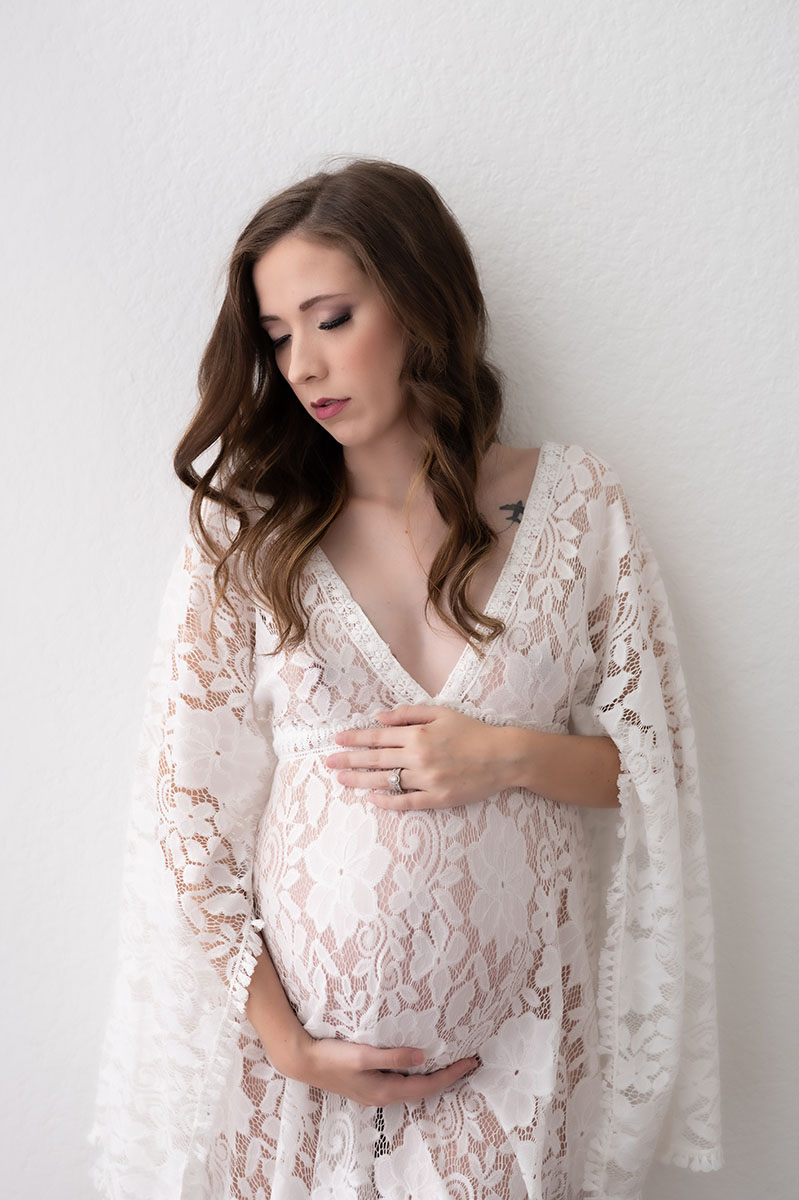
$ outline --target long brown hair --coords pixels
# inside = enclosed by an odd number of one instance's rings
[[[216,608],[224,593],[236,554],[252,598],[272,612],[279,637],[278,649],[300,645],[309,617],[301,599],[300,575],[309,555],[346,502],[348,496],[342,446],[308,415],[277,368],[270,340],[262,326],[251,272],[258,259],[288,232],[347,251],[378,288],[387,307],[406,332],[407,350],[399,381],[407,398],[409,420],[423,438],[423,459],[408,496],[425,481],[449,531],[429,570],[427,600],[447,625],[470,641],[476,650],[502,632],[504,624],[471,606],[467,585],[497,538],[476,508],[475,494],[481,460],[496,437],[502,409],[502,374],[485,359],[487,315],[472,255],[459,225],[432,185],[419,173],[388,161],[358,159],[333,172],[322,171],[281,191],[258,210],[238,237],[230,260],[225,297],[198,371],[199,404],[173,455],[176,474],[193,492],[189,513],[193,530],[215,559]],[[238,518],[238,531],[226,547],[215,542],[200,513],[207,497]],[[195,460],[218,442],[213,460],[201,475],[194,469]],[[451,572],[448,595],[451,615],[446,611],[444,586]]]

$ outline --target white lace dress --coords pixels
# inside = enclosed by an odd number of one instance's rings
[[[482,659],[467,645],[440,694],[431,698],[400,666],[318,547],[304,575],[303,601],[311,616],[307,637],[299,650],[272,654],[277,641],[270,615],[239,597],[237,622],[220,606],[210,630],[211,566],[189,535],[167,592],[142,741],[127,859],[119,977],[105,1051],[94,1140],[101,1147],[94,1180],[108,1197],[274,1200],[634,1200],[654,1157],[706,1171],[721,1165],[711,911],[691,726],[667,603],[654,561],[612,469],[585,449],[546,442],[511,550],[486,609],[507,626]],[[519,788],[448,810],[400,813],[375,808],[324,765],[339,730],[378,725],[374,713],[400,705],[433,702],[497,725],[610,735],[621,751],[620,809],[591,811],[557,803]],[[311,1034],[377,1045],[422,1045],[428,1071],[475,1052],[483,1064],[466,1079],[421,1104],[369,1108],[285,1078],[274,1070],[243,1011],[246,989],[263,937],[297,1016]]]

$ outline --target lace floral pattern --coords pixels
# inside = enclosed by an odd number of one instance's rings
[[[546,443],[515,539],[487,607],[507,627],[481,660],[468,644],[439,695],[431,697],[404,671],[318,548],[307,566],[303,600],[312,617],[303,646],[276,654],[272,619],[239,596],[210,629],[211,565],[189,536],[167,590],[143,733],[126,867],[120,971],[106,1045],[94,1139],[101,1148],[94,1178],[106,1197],[176,1200],[453,1197],[465,1200],[636,1200],[653,1157],[698,1169],[720,1166],[712,921],[691,724],[668,606],[655,562],[612,469],[583,448]],[[402,815],[376,808],[339,783],[323,762],[339,729],[376,726],[373,714],[401,703],[445,704],[491,724],[609,735],[620,751],[619,811],[586,811],[514,788],[467,807]],[[386,1045],[424,1045],[426,1071],[477,1051],[483,1063],[469,1078],[420,1104],[370,1109],[278,1075],[243,1012],[247,983],[265,941],[297,1016],[312,1034]]]

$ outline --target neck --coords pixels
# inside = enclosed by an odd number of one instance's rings
[[[344,448],[344,461],[350,498],[354,500],[373,502],[400,510],[406,503],[412,480],[421,465],[423,458],[422,439],[409,428],[401,431],[394,431],[382,443]]]

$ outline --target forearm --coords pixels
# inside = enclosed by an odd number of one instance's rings
[[[245,1013],[261,1039],[271,1063],[281,1074],[292,1075],[300,1053],[310,1039],[291,1006],[280,981],[268,950],[265,946],[257,960],[251,979]]]
[[[338,1037],[315,1039],[305,1031],[292,1009],[268,952],[265,946],[256,963],[251,980],[246,1008],[247,1016],[261,1039],[272,1067],[281,1074],[327,1092],[343,1096],[369,1107],[401,1103],[414,1104],[447,1088],[476,1067],[477,1058],[460,1058],[446,1067],[426,1073],[408,1074],[424,1062],[426,1051],[416,1047],[379,1048],[353,1043]]]
[[[620,767],[619,753],[613,741],[606,737],[541,732],[517,727],[507,727],[498,731],[505,740],[506,787],[522,787],[560,803],[597,808],[618,807],[617,783]]]

